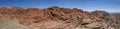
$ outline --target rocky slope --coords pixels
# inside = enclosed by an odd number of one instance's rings
[[[3,18],[9,18],[13,20],[17,23],[24,25],[31,26],[29,27],[34,27],[36,29],[115,29],[115,26],[116,28],[119,24],[116,19],[115,17],[104,11],[94,11],[90,12],[81,10],[82,9],[72,8],[62,8],[55,6],[52,7],[40,9],[38,8],[28,8],[14,7],[0,7],[0,22],[4,22],[5,19]]]

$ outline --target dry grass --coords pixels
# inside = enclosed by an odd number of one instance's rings
[[[10,19],[6,19],[6,20],[0,23],[0,29],[34,29],[30,27],[24,25],[24,26],[15,22],[14,21]]]

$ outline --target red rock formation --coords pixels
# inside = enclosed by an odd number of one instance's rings
[[[90,12],[84,11],[80,9],[75,8],[71,9],[73,8],[62,8],[55,6],[51,7],[42,9],[34,8],[28,8],[14,7],[0,7],[0,13],[1,17],[5,17],[10,18],[17,22],[18,23],[25,25],[32,26],[30,27],[35,27],[37,29],[116,29],[114,28],[118,25],[117,22],[113,16],[104,11],[96,11]],[[0,20],[4,20],[2,19],[0,19]]]

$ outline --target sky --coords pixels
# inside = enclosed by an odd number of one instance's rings
[[[70,8],[77,8],[81,9],[85,11],[89,11],[100,10],[110,12],[114,13],[112,12],[120,12],[120,0],[0,0],[0,6],[11,6],[24,7],[28,7],[41,8],[45,8],[53,6],[56,6]]]

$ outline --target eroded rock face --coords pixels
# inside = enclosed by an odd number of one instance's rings
[[[84,11],[80,9],[74,8],[62,8],[55,6],[53,7],[45,8],[41,9],[35,8],[28,8],[14,7],[0,7],[0,13],[1,17],[7,17],[11,19],[12,19],[18,23],[22,24],[23,25],[27,25],[33,27],[37,29],[115,29],[116,26],[118,26],[118,22],[117,22],[115,17],[104,11],[96,11],[90,12]],[[4,20],[2,19],[0,19],[0,20]]]

